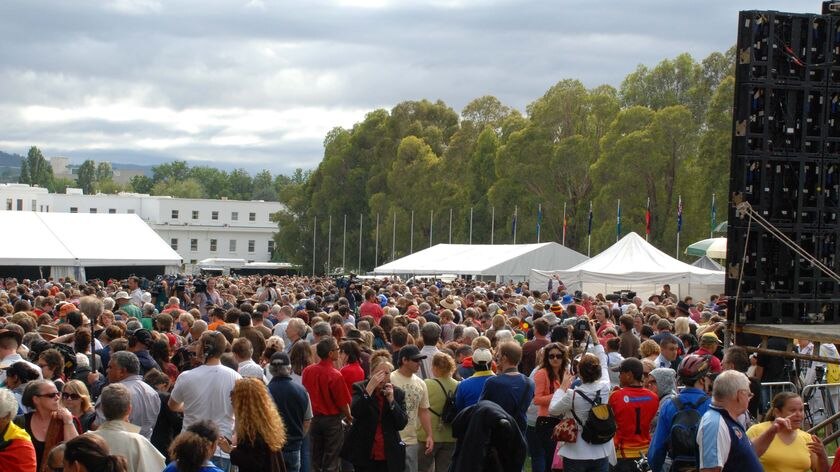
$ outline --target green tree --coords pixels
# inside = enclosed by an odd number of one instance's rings
[[[152,180],[156,183],[166,180],[175,182],[184,181],[190,176],[190,171],[189,167],[185,161],[173,161],[175,162],[161,164],[152,168],[153,175]]]
[[[164,180],[154,184],[151,190],[151,195],[156,195],[169,196],[179,198],[204,198],[203,188],[199,182],[191,178],[180,181]]]
[[[253,189],[253,182],[251,176],[243,169],[236,169],[229,174],[228,178],[230,191],[231,191],[231,198],[239,200],[250,200]]]
[[[63,194],[66,193],[66,189],[69,187],[75,187],[77,183],[73,180],[65,177],[54,178],[49,190],[50,192]]]
[[[82,189],[85,194],[90,195],[94,194],[96,192],[97,172],[96,164],[91,160],[85,160],[78,169],[77,174],[77,185]]]
[[[29,150],[26,158],[22,161],[21,168],[20,183],[35,185],[46,188],[51,187],[53,176],[53,171],[51,166],[37,147],[32,146]]]
[[[151,178],[144,175],[136,175],[131,178],[129,184],[130,190],[135,193],[148,194],[150,193],[154,184]]]
[[[100,184],[113,180],[113,171],[111,163],[106,161],[102,161],[97,164],[96,169],[96,182]]]
[[[253,179],[253,188],[251,198],[255,200],[273,201],[277,201],[277,193],[274,187],[272,175],[271,175],[270,171],[264,169],[255,175]]]
[[[188,172],[189,178],[196,180],[202,185],[204,194],[206,198],[219,199],[223,197],[234,198],[231,191],[229,177],[227,173],[216,168],[205,166],[196,166],[190,168]]]

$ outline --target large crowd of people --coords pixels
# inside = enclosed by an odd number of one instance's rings
[[[782,357],[749,355],[742,346],[723,347],[727,302],[722,296],[701,300],[675,296],[667,285],[658,293],[641,296],[631,292],[595,294],[567,291],[558,279],[547,287],[468,280],[406,283],[396,279],[271,276],[142,279],[134,276],[124,280],[3,280],[0,303],[0,471],[87,471],[186,472],[253,471],[374,472],[521,471],[527,462],[532,472],[681,471],[836,471],[820,438],[805,432],[807,402],[794,390],[771,395],[760,383],[800,377],[810,384],[832,374],[832,367],[815,362],[791,365]],[[809,340],[798,340],[800,353],[814,353]],[[823,345],[828,356],[837,356],[836,347]]]

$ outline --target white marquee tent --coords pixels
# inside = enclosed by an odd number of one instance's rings
[[[724,272],[699,268],[673,258],[654,247],[637,234],[632,232],[596,256],[566,270],[532,270],[530,278],[530,287],[536,289],[546,289],[550,278],[559,278],[571,290],[582,290],[592,292],[601,291],[606,292],[627,289],[636,291],[641,294],[648,294],[660,289],[662,284],[671,284],[673,292],[705,297],[709,294],[722,292],[724,283]]]
[[[586,256],[554,242],[536,244],[494,245],[439,244],[407,256],[395,260],[375,268],[373,273],[383,275],[422,275],[445,274],[468,275],[481,278],[495,278],[499,280],[523,280],[528,277],[531,269],[535,267],[570,267],[587,259]]]
[[[50,268],[42,272],[55,278],[69,276],[81,280],[85,280],[85,268],[112,268],[114,272],[129,270],[134,267],[158,267],[161,272],[172,273],[178,271],[182,261],[180,255],[175,251],[150,227],[136,214],[49,213],[0,211],[0,227],[5,228],[0,235],[0,266],[7,268],[24,267]]]

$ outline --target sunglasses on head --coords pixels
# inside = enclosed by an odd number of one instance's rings
[[[67,400],[78,400],[82,397],[78,394],[76,393],[72,393],[64,392],[61,395],[62,399]]]

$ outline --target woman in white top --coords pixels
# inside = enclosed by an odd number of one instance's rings
[[[600,403],[607,404],[609,399],[610,385],[605,352],[603,348],[597,341],[597,334],[594,321],[590,320],[590,350],[582,356],[578,366],[578,374],[582,383],[574,389],[556,391],[549,405],[549,414],[555,416],[571,415],[572,408],[580,421],[585,422],[592,405],[582,395],[597,403],[596,398],[600,398]],[[613,440],[602,444],[590,444],[581,437],[582,427],[579,423],[577,442],[563,444],[558,453],[563,457],[564,472],[608,472],[610,464],[615,464],[615,452]]]

